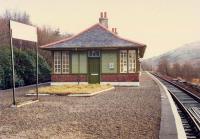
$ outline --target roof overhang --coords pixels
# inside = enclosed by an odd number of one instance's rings
[[[140,58],[141,58],[144,56],[145,48],[146,50],[146,45],[141,43],[130,40],[123,38],[118,35],[117,35],[106,28],[99,24],[96,24],[91,27],[74,36],[65,39],[41,46],[39,47],[42,49],[51,51],[56,50],[74,50],[94,49],[138,49]]]
[[[59,48],[53,48],[43,47],[40,49],[51,51],[64,51],[69,50],[67,51],[72,50],[89,50],[93,49],[94,51],[94,49],[107,50],[113,50],[128,49],[132,49],[137,50],[137,49],[139,50],[139,54],[140,58],[143,58],[146,48],[146,45],[138,47],[125,46],[121,47],[112,46],[100,47],[102,46],[96,47],[85,47],[75,46],[71,47]]]
[[[139,48],[139,53],[141,59],[142,57],[143,59],[144,55],[146,49],[146,45],[144,45],[144,46]]]

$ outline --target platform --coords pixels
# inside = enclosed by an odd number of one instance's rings
[[[161,120],[160,127],[159,138],[162,139],[186,139],[186,135],[182,124],[181,119],[179,115],[175,104],[170,94],[165,86],[155,77],[149,73],[148,73],[150,77],[154,80],[159,87],[160,88],[161,98]]]

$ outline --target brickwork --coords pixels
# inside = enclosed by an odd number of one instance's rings
[[[51,77],[51,81],[54,82],[77,82],[78,81],[83,82],[87,82],[87,75],[85,74],[78,75],[76,74],[52,74]]]
[[[139,73],[130,73],[128,74],[102,74],[101,77],[101,82],[138,82],[139,80]],[[86,82],[88,81],[87,76],[86,74],[80,74],[82,75],[74,74],[62,74],[64,75],[58,74],[52,74],[51,77],[51,81],[54,82],[77,82],[79,80],[81,82]]]
[[[127,74],[102,74],[101,77],[101,81],[104,82],[138,82],[139,80],[139,73],[131,73]]]

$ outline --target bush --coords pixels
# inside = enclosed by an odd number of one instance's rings
[[[40,55],[38,57],[38,64],[39,72],[38,70],[39,82],[43,83],[42,82],[50,81],[50,76],[51,70],[49,65],[45,59]],[[36,54],[31,51],[28,51],[28,55],[31,57],[34,64],[34,69],[35,69],[34,73],[36,73]]]
[[[15,70],[15,82],[16,86],[20,86],[34,84],[36,83],[36,53],[30,50],[23,51],[18,49],[14,49]],[[8,46],[2,46],[4,47],[0,47],[0,88],[2,89],[6,89],[12,87],[12,77],[11,60],[10,47]],[[39,57],[39,82],[46,82],[50,80],[50,74],[51,72],[50,67],[45,60],[40,54]]]
[[[36,81],[35,78],[36,68],[35,70],[36,65],[35,67],[35,62],[33,60],[34,58],[26,53],[27,52],[21,51],[15,51],[14,56],[15,54],[15,69],[18,76],[22,77],[22,78],[26,85],[28,85],[32,84]]]
[[[4,87],[4,83],[5,85],[4,80],[4,72],[1,65],[0,66],[0,89],[3,89]]]
[[[11,63],[10,58],[10,53],[9,49],[5,46],[3,47],[1,47],[0,50],[0,59],[1,75],[1,81],[2,85],[1,86],[3,89],[8,88],[12,87],[11,86],[11,66],[10,61]]]

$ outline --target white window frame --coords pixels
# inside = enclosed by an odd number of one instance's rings
[[[61,74],[61,62],[62,64],[61,59],[61,52],[59,51],[54,51],[54,73],[57,74]]]
[[[128,65],[127,54],[127,50],[120,50],[120,73],[127,73]]]
[[[136,51],[134,50],[129,50],[128,53],[128,72],[131,73],[135,73],[136,71]]]
[[[69,64],[69,52],[67,51],[62,51],[62,73],[65,74],[69,74],[70,69]]]
[[[136,50],[120,50],[120,73],[135,73],[136,71]]]

